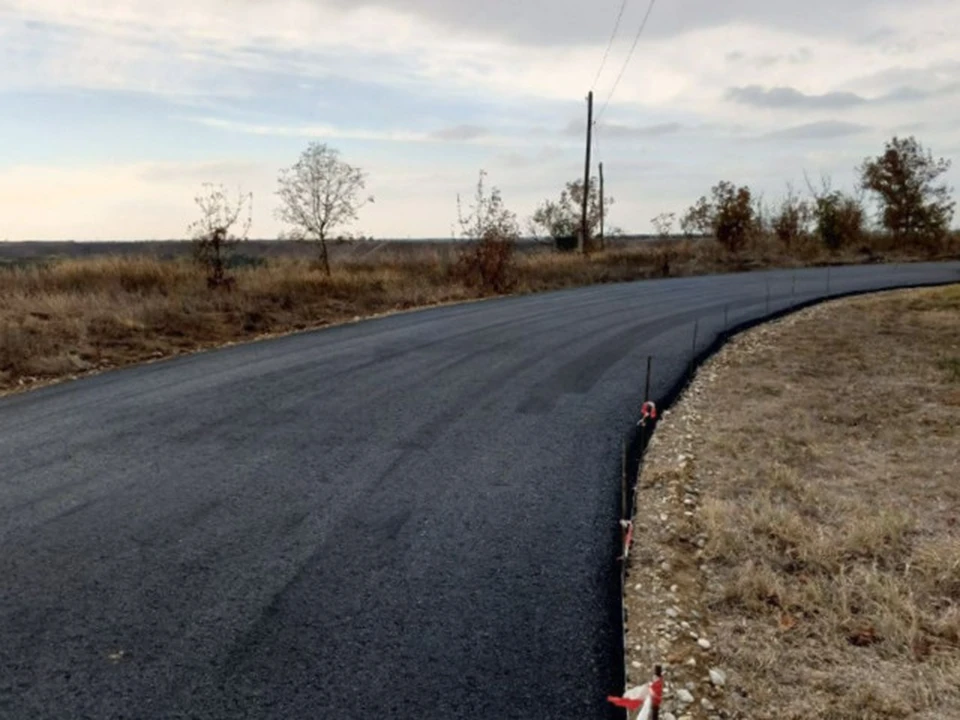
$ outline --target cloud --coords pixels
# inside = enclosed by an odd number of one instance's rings
[[[207,127],[251,135],[316,139],[342,139],[387,142],[425,142],[431,140],[430,136],[424,133],[416,132],[388,130],[380,131],[345,128],[321,125],[285,125],[249,123],[210,117],[194,117],[189,120]]]
[[[498,160],[503,167],[510,169],[522,169],[534,167],[540,167],[546,164],[551,164],[563,159],[565,155],[564,149],[553,145],[541,147],[536,153],[525,153],[516,151],[508,153],[499,157]]]
[[[604,138],[616,139],[658,137],[677,133],[683,130],[683,126],[676,122],[661,123],[643,126],[633,126],[616,123],[601,123],[595,128],[595,132]],[[585,135],[586,126],[584,122],[579,120],[572,120],[564,130],[564,134],[571,137],[580,137]]]
[[[934,98],[952,95],[960,92],[960,82],[953,82],[936,88],[924,89],[906,85],[897,87],[875,97],[867,97],[850,91],[837,91],[820,94],[806,94],[792,87],[776,87],[767,89],[757,85],[729,88],[726,94],[727,99],[739,104],[768,109],[802,109],[833,110],[846,109],[866,105],[908,103],[916,103]]]
[[[792,87],[777,87],[766,89],[758,85],[730,88],[725,96],[733,102],[758,108],[787,109],[809,108],[814,109],[840,109],[853,107],[867,103],[866,99],[852,92],[830,92],[822,94],[806,94]]]
[[[760,139],[775,140],[821,140],[854,136],[870,131],[868,126],[855,123],[840,121],[822,121],[799,125],[771,132],[764,135]]]
[[[143,165],[137,177],[147,183],[173,183],[192,182],[200,184],[208,182],[238,183],[242,184],[243,179],[264,171],[263,164],[255,162],[240,160],[216,160],[194,163],[152,163]]]
[[[486,136],[489,134],[486,129],[478,126],[465,124],[455,126],[435,131],[429,134],[429,138],[442,141],[466,141],[475,140]]]
[[[728,52],[725,56],[726,62],[749,66],[756,69],[763,70],[775,67],[785,63],[792,65],[801,65],[813,61],[814,55],[810,48],[804,46],[791,53],[765,53],[754,55],[741,51]]]
[[[323,125],[273,124],[244,122],[212,117],[188,117],[189,121],[208,127],[236,133],[267,137],[298,138],[321,140],[347,140],[386,143],[448,143],[453,142],[494,146],[506,146],[522,144],[524,138],[491,134],[486,128],[470,125],[460,125],[429,132],[414,131],[401,129],[384,129],[380,130]]]
[[[606,43],[617,10],[617,2],[584,3],[580,0],[559,0],[518,2],[514,0],[484,0],[480,3],[461,0],[333,0],[336,7],[379,7],[428,20],[455,31],[469,29],[487,35],[540,46]],[[750,22],[754,26],[790,30],[822,36],[834,36],[863,28],[865,18],[894,3],[887,0],[808,0],[802,4],[763,0],[684,0],[684,2],[662,2],[655,7],[647,31],[649,38],[669,38],[695,31]],[[645,0],[629,4],[622,25],[627,39],[638,25],[648,5]],[[929,0],[910,0],[917,4],[930,4]]]
[[[335,144],[369,172],[378,203],[365,211],[364,229],[383,234],[436,234],[446,229],[452,209],[451,186],[467,193],[479,167],[490,167],[520,214],[556,189],[557,178],[582,174],[583,122],[564,124],[582,113],[582,94],[593,82],[619,2],[606,0],[593,6],[572,0],[186,0],[105,2],[92,0],[0,0],[0,108],[0,133],[8,142],[0,173],[15,163],[90,167],[91,187],[97,187],[99,165],[157,159],[214,163],[249,157],[279,168],[310,138]],[[849,164],[843,152],[859,157],[878,151],[876,137],[922,118],[930,124],[921,138],[937,152],[955,145],[960,112],[960,68],[951,29],[960,25],[960,4],[953,0],[809,0],[804,4],[749,0],[660,2],[600,126],[600,148],[621,196],[639,199],[618,206],[616,224],[643,230],[649,217],[695,198],[718,176],[737,175],[743,182],[780,184],[805,168],[836,172]],[[136,181],[104,169],[129,199],[123,213],[107,208],[94,220],[95,197],[64,191],[54,208],[37,201],[28,220],[62,227],[60,234],[155,236],[166,215],[151,208],[183,197],[189,214],[193,183],[208,174],[256,190],[250,177],[263,175],[268,196],[274,173],[210,164],[205,167],[142,170]],[[604,101],[646,6],[630,2],[607,66],[594,91]],[[30,173],[5,177],[5,187],[44,195],[45,177]],[[15,194],[0,194],[0,221],[21,216]],[[555,146],[555,157],[536,157],[542,142]],[[750,144],[730,141],[764,136],[780,141]],[[674,163],[656,172],[647,163]],[[34,224],[34,234],[54,231]],[[883,29],[871,43],[862,38]]]
[[[677,133],[683,130],[683,126],[679,123],[675,122],[668,122],[651,125],[635,127],[613,123],[605,125],[601,125],[600,129],[604,137],[609,138],[630,138],[659,137]]]

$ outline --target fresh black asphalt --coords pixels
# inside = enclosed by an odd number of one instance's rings
[[[783,272],[614,285],[427,310],[152,364],[0,399],[0,718],[11,719],[331,718],[584,720],[613,717],[604,696],[622,689],[617,567],[621,440],[639,418],[647,355],[653,354],[653,396],[662,396],[678,381],[691,354],[694,321],[701,348],[730,326],[830,293],[960,280],[960,264],[880,266]]]

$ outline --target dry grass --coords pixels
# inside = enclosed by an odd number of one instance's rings
[[[461,301],[481,296],[484,290],[464,283],[456,274],[456,247],[426,246],[415,248],[383,248],[366,255],[341,252],[333,276],[327,279],[309,259],[269,258],[261,264],[235,269],[236,286],[233,292],[208,291],[201,269],[186,260],[161,260],[154,257],[100,257],[54,261],[42,264],[0,267],[0,391],[26,387],[42,382],[268,335],[319,327],[359,317],[439,303]],[[609,282],[832,262],[862,262],[869,257],[858,251],[828,257],[814,247],[796,249],[789,257],[775,241],[760,240],[739,257],[730,257],[711,241],[674,241],[618,247],[584,257],[541,249],[518,254],[510,277],[509,291],[523,293]],[[891,256],[884,259],[914,259],[907,256]]]
[[[947,289],[892,293],[820,307],[740,338],[701,371],[695,385],[658,432],[639,491],[640,503],[673,502],[691,489],[697,500],[666,526],[638,536],[638,544],[649,540],[671,564],[671,573],[658,579],[662,586],[679,585],[677,602],[702,614],[701,627],[715,642],[709,661],[729,671],[728,692],[715,700],[735,716],[754,718],[960,718],[960,392],[955,375],[960,348],[960,286]],[[640,615],[648,601],[634,597],[632,631],[641,638]],[[680,665],[697,653],[682,644],[669,646]],[[630,574],[644,575],[642,552]],[[635,653],[648,664],[651,659],[642,647]]]

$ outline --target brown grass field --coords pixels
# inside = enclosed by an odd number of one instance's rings
[[[627,589],[629,665],[634,684],[646,682],[653,662],[665,661],[672,694],[666,702],[674,715],[708,719],[723,709],[726,717],[786,720],[820,718],[840,720],[960,718],[960,285],[948,288],[887,293],[826,304],[740,336],[701,369],[689,390],[656,431],[638,487],[638,523]],[[716,688],[706,677],[712,667],[726,674],[724,686]],[[675,692],[685,685],[696,698],[692,705],[679,703]],[[696,645],[701,636],[712,644],[707,651]]]
[[[333,276],[327,279],[312,260],[301,257],[258,256],[257,263],[233,270],[237,284],[232,292],[207,289],[202,269],[185,256],[163,259],[154,254],[98,256],[0,264],[0,393],[77,375],[281,333],[317,328],[361,317],[441,303],[470,300],[486,295],[483,289],[467,283],[455,272],[457,244],[337,247]],[[789,256],[775,240],[758,240],[743,254],[733,258],[712,241],[629,242],[585,258],[538,248],[518,253],[510,274],[510,292],[525,293],[608,282],[803,265],[930,259],[876,246],[829,255],[813,243],[793,250]],[[960,238],[939,255],[951,258],[960,255]]]

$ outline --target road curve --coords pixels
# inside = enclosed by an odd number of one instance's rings
[[[653,389],[661,395],[676,381],[692,351],[692,325],[697,320],[700,346],[731,324],[831,293],[960,280],[960,263],[882,267],[782,272],[614,285],[421,311],[128,369],[0,400],[0,719],[343,718],[544,718],[578,720],[613,717],[603,698],[620,687],[617,546],[620,440],[637,419],[647,354],[654,354]]]

